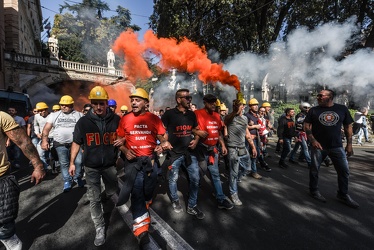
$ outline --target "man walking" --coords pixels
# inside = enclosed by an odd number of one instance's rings
[[[116,173],[117,173],[115,165],[118,157],[118,146],[122,145],[121,141],[117,140],[117,135],[116,131],[120,120],[119,116],[112,112],[108,112],[107,105],[108,95],[104,88],[97,86],[91,90],[88,98],[91,100],[92,109],[76,123],[75,127],[71,152],[69,174],[75,177],[75,160],[82,145],[84,154],[83,153],[85,176],[87,187],[87,197],[90,202],[90,210],[92,219],[96,230],[96,234],[94,242],[94,246],[102,246],[105,242],[105,224],[102,207],[102,201],[108,201],[113,194],[117,191],[118,183]],[[101,197],[101,178],[105,186],[105,197]]]
[[[13,175],[10,175],[10,163],[8,160],[6,149],[6,139],[8,138],[18,146],[22,150],[24,154],[31,162],[34,168],[31,177],[31,182],[35,181],[35,185],[41,182],[45,175],[43,164],[40,160],[35,147],[32,143],[30,138],[26,133],[25,129],[21,128],[10,115],[4,112],[0,111],[0,195],[0,240],[5,246],[7,250],[9,249],[22,250],[22,243],[15,233],[15,221],[18,215],[20,187],[18,185],[17,181]]]
[[[179,201],[177,183],[179,175],[179,169],[183,166],[186,168],[189,179],[189,190],[187,213],[194,215],[199,219],[203,219],[205,214],[197,208],[197,199],[200,179],[198,162],[196,156],[191,154],[191,152],[196,146],[197,140],[193,138],[193,130],[196,130],[198,126],[195,113],[189,109],[192,98],[189,94],[189,89],[180,89],[175,93],[175,98],[177,105],[176,107],[166,111],[161,118],[166,129],[169,141],[173,148],[167,152],[167,156],[164,164],[168,165],[169,173],[169,188],[171,200],[173,208],[176,213],[183,211]]]
[[[230,169],[229,187],[231,198],[235,205],[238,206],[243,205],[238,196],[238,192],[237,183],[239,178],[241,174],[241,170],[239,168],[241,158],[249,154],[245,146],[245,139],[248,142],[252,150],[251,154],[255,158],[257,153],[256,148],[251,138],[248,128],[248,122],[247,117],[243,115],[244,105],[241,100],[233,100],[233,109],[232,113],[228,114],[225,118],[224,122],[227,127],[227,134],[228,132],[227,141],[228,154]]]
[[[227,149],[223,141],[222,132],[223,123],[219,114],[220,113],[215,112],[217,99],[213,94],[208,94],[203,97],[204,104],[204,108],[195,111],[199,127],[202,133],[197,133],[199,139],[199,143],[195,149],[195,153],[198,157],[199,164],[205,168],[206,166],[210,173],[215,191],[215,196],[217,200],[219,208],[229,209],[233,208],[233,205],[227,201],[227,197],[223,193],[220,176],[218,162],[219,151],[216,144],[220,143],[222,156],[227,154]],[[205,175],[206,169],[203,169]]]
[[[143,88],[138,88],[130,95],[132,111],[126,115],[122,117],[117,131],[118,136],[125,139],[125,144],[120,148],[122,152],[121,156],[125,162],[125,183],[120,192],[117,206],[125,204],[128,200],[131,193],[131,205],[134,222],[133,227],[133,232],[139,241],[139,245],[141,249],[146,248],[150,242],[148,231],[150,222],[150,215],[148,211],[148,207],[152,202],[153,193],[157,183],[157,165],[154,161],[158,158],[156,154],[172,148],[165,135],[166,131],[160,118],[152,113],[147,111],[149,103],[149,95]],[[156,144],[159,139],[160,145]]]
[[[284,168],[284,169],[289,167],[288,166],[285,162],[286,159],[291,150],[292,138],[297,136],[296,135],[295,124],[293,118],[295,114],[295,112],[293,108],[286,108],[285,111],[285,116],[284,116],[280,118],[277,133],[279,139],[279,143],[284,146],[283,147],[281,155],[279,162],[279,167]]]
[[[295,124],[296,132],[298,133],[298,137],[297,140],[289,157],[289,161],[294,164],[297,164],[297,161],[295,161],[294,157],[300,146],[301,146],[303,155],[307,163],[309,169],[311,164],[311,160],[307,143],[307,138],[306,134],[304,130],[304,121],[307,113],[311,106],[308,102],[304,102],[299,105],[301,112],[296,115],[295,118]]]
[[[42,133],[42,138],[41,148],[44,150],[49,150],[50,145],[48,139],[49,134],[52,128],[54,129],[53,140],[53,147],[56,149],[60,165],[60,167],[64,183],[63,192],[69,192],[72,187],[72,181],[76,182],[79,187],[83,187],[84,183],[81,178],[81,172],[82,154],[80,150],[76,158],[75,167],[75,176],[71,177],[69,174],[70,150],[72,144],[74,128],[77,122],[83,115],[73,108],[74,101],[72,97],[67,95],[61,97],[60,102],[61,110],[57,112],[51,113],[48,117]]]
[[[251,136],[252,139],[256,147],[257,153],[257,157],[255,158],[251,158],[251,176],[256,179],[262,179],[262,176],[257,173],[256,159],[257,160],[258,160],[260,164],[261,168],[270,173],[271,169],[265,161],[264,156],[261,150],[261,144],[260,139],[259,130],[261,126],[258,122],[258,114],[259,102],[254,98],[253,98],[248,101],[249,109],[249,110],[245,115],[247,116],[248,120],[248,126]]]
[[[338,174],[338,187],[337,198],[346,205],[356,209],[360,205],[352,199],[348,194],[349,170],[347,158],[353,154],[352,141],[352,126],[353,120],[346,106],[334,103],[335,92],[329,89],[321,90],[317,96],[318,106],[311,108],[307,114],[304,123],[304,129],[312,146],[311,152],[312,162],[309,174],[310,179],[309,186],[311,196],[315,199],[322,202],[326,202],[326,199],[320,194],[318,184],[319,179],[318,176],[321,163],[326,156],[329,156]],[[344,150],[341,135],[341,127],[343,126],[347,144]]]
[[[38,114],[35,115],[34,122],[34,132],[38,138],[39,140],[38,144],[37,145],[37,149],[39,156],[43,163],[45,171],[47,171],[49,166],[47,162],[49,159],[50,150],[43,150],[41,147],[41,142],[40,140],[42,136],[42,132],[45,125],[47,121],[47,116],[49,115],[48,106],[45,102],[40,102],[36,104],[36,109],[38,110]],[[49,143],[50,143],[52,139],[52,135],[49,135],[48,139]],[[50,134],[54,133],[51,130]]]

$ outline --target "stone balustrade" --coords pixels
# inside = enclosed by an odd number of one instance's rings
[[[48,58],[39,57],[30,55],[15,53],[9,52],[5,52],[4,55],[4,59],[7,60],[18,62],[33,64],[44,65],[50,65],[50,59]]]
[[[59,66],[67,70],[71,70],[95,74],[111,75],[115,75],[118,77],[123,77],[123,71],[119,70],[110,69],[106,67],[88,64],[69,61],[63,60],[59,60],[58,63]],[[51,66],[51,59],[49,58],[38,57],[34,56],[16,53],[9,52],[5,52],[4,55],[5,60],[25,63],[42,65]]]
[[[59,63],[60,66],[65,69],[70,70],[74,70],[79,71],[92,73],[99,74],[112,74],[112,72],[109,68],[101,66],[94,65],[82,63],[68,61],[64,60],[60,60]],[[116,76],[123,76],[123,74],[121,70],[116,70],[114,71]]]

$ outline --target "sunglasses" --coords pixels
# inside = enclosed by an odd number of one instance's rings
[[[317,98],[320,98],[324,96],[328,96],[330,95],[322,94],[317,94]]]
[[[190,101],[192,100],[192,96],[181,96],[178,98],[183,98]]]
[[[91,102],[91,104],[96,106],[100,105],[101,106],[105,106],[105,102]]]

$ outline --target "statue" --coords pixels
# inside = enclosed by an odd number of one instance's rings
[[[56,35],[52,35],[52,36],[48,38],[48,46],[50,53],[50,57],[52,58],[56,58],[58,59],[59,50],[58,43],[58,39],[54,36]]]
[[[267,81],[268,76],[268,72],[263,80],[262,85],[262,100],[265,101],[269,101],[269,89],[270,91],[269,85]]]
[[[115,56],[112,50],[113,49],[110,49],[107,54],[108,68],[114,68]]]

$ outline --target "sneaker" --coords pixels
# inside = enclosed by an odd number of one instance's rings
[[[140,250],[147,249],[151,249],[150,246],[151,242],[149,237],[149,233],[150,232],[146,231],[142,233],[138,236],[138,240],[139,248]]]
[[[330,167],[331,163],[332,164],[331,160],[327,159],[328,160],[324,160],[325,165],[326,167]]]
[[[233,204],[226,199],[221,200],[223,201],[218,201],[218,208],[223,209],[229,210],[233,208],[234,206]]]
[[[267,172],[271,172],[271,169],[268,165],[268,164],[264,165],[261,165],[261,168]]]
[[[344,195],[343,195],[339,193],[337,195],[338,200],[350,207],[355,208],[359,208],[359,204],[351,198],[348,194]]]
[[[297,166],[298,162],[292,159],[289,159],[289,162],[293,164],[296,164]]]
[[[252,171],[251,175],[253,178],[258,179],[262,179],[262,176],[260,175],[256,172],[254,174]]]
[[[197,219],[201,219],[200,220],[204,218],[205,217],[204,213],[200,211],[197,207],[197,206],[193,207],[194,208],[188,207],[187,209],[187,213],[191,215],[195,215]]]
[[[85,183],[84,182],[81,178],[82,177],[79,177],[73,181],[79,186],[77,187],[84,187]]]
[[[321,195],[319,191],[314,191],[316,192],[312,192],[310,193],[311,197],[321,202],[326,203],[326,199]]]
[[[101,226],[103,227],[100,227],[96,228],[96,234],[94,242],[95,247],[96,246],[100,246],[104,244],[105,242],[105,227]]]
[[[241,206],[242,204],[242,203],[238,197],[237,193],[235,193],[231,195],[231,199],[233,202],[235,206]]]
[[[279,161],[279,167],[283,169],[287,169],[289,166],[283,161]]]
[[[64,185],[63,192],[69,192],[71,189],[71,182],[64,182]]]
[[[18,238],[16,234],[14,234],[14,235],[7,239],[4,239],[0,240],[3,243],[7,250],[21,250],[22,248],[22,241]]]
[[[182,212],[183,210],[182,206],[180,204],[179,200],[175,200],[177,201],[172,202],[172,205],[175,212],[178,213]]]

